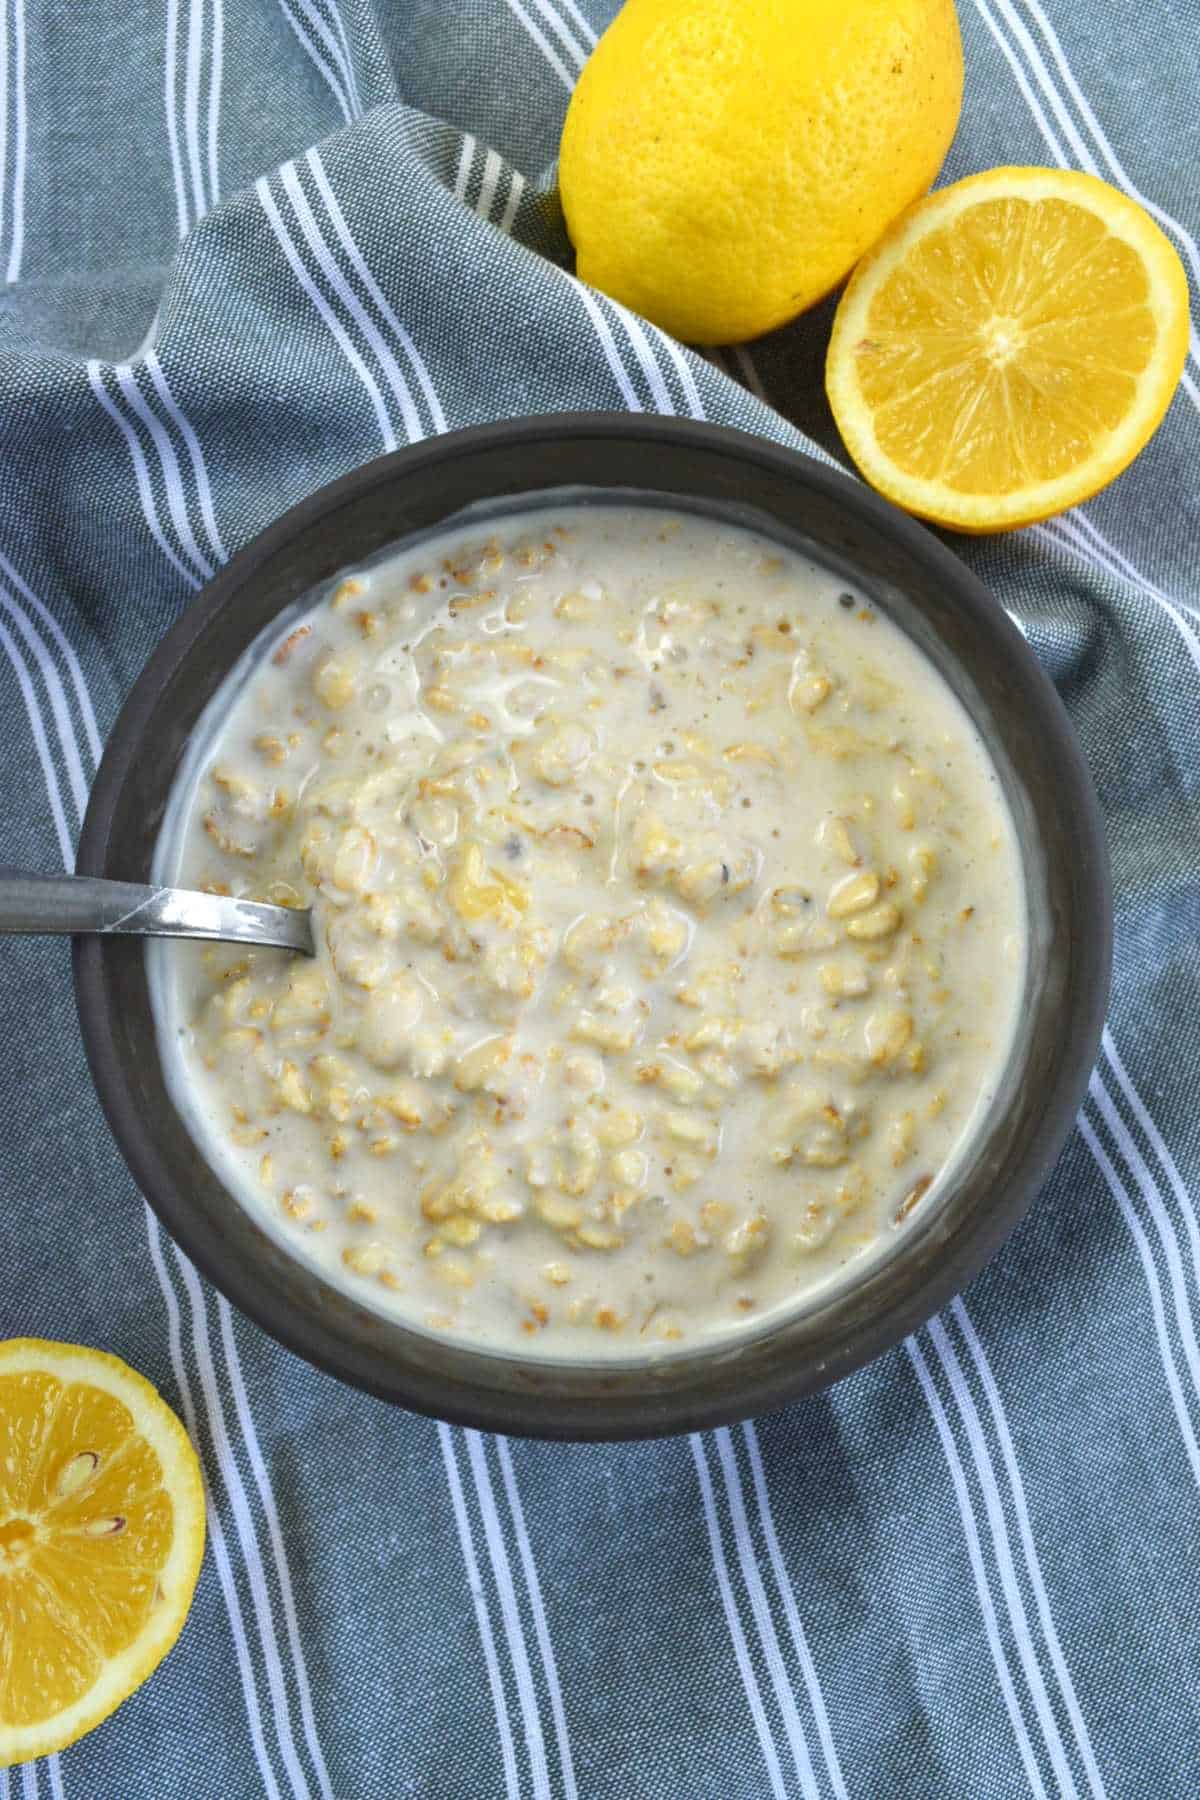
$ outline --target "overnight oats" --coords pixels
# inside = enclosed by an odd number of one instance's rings
[[[748,530],[633,505],[595,504],[519,514],[489,528],[463,528],[372,563],[278,626],[193,760],[159,874],[183,885],[315,909],[316,959],[222,945],[156,947],[155,1004],[171,1088],[204,1152],[230,1191],[296,1253],[366,1304],[421,1328],[520,1353],[610,1358],[713,1338],[793,1305],[893,1236],[933,1194],[1003,1074],[1025,981],[1025,914],[1019,851],[997,777],[965,712],[927,660],[889,619],[836,576]]]

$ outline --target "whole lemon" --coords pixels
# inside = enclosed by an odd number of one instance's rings
[[[962,51],[953,0],[627,0],[583,70],[565,120],[560,159],[561,196],[581,278],[688,342],[708,344],[743,341],[785,323],[833,289],[899,212],[931,187],[953,135],[962,101]]]

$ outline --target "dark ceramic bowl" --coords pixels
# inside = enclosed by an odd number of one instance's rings
[[[1025,871],[1031,946],[1019,1037],[995,1103],[952,1176],[886,1248],[798,1311],[720,1348],[693,1346],[632,1363],[553,1362],[460,1347],[368,1311],[289,1255],[234,1202],[205,1162],[170,1100],[159,1061],[143,949],[134,939],[80,938],[75,946],[76,993],[88,1055],[104,1109],[135,1178],[171,1234],[229,1299],[290,1348],[341,1378],[414,1409],[486,1429],[563,1438],[636,1437],[713,1425],[753,1414],[845,1375],[919,1326],[980,1269],[1024,1213],[1062,1146],[1085,1090],[1107,1004],[1112,907],[1105,844],[1095,798],[1063,709],[1047,678],[1002,608],[933,536],[859,485],[806,457],[730,430],[665,418],[567,414],[522,420],[445,436],[373,462],[302,502],[230,561],[159,646],[121,712],[92,792],[78,858],[80,873],[146,881],[171,784],[201,711],[240,655],[274,615],[341,568],[471,506],[506,512],[563,487],[621,490],[675,507],[737,518],[841,568],[886,610],[939,667],[979,727],[999,770],[1017,826]]]

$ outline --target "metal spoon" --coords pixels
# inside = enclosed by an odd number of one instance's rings
[[[85,876],[35,874],[0,868],[0,934],[62,934],[141,935],[210,939],[284,948],[315,955],[311,911],[258,903],[170,887],[119,882]]]

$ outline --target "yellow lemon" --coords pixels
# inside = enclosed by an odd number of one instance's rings
[[[1172,245],[1140,206],[1094,176],[1041,168],[999,168],[939,190],[901,217],[858,267],[839,305],[825,366],[828,397],[847,449],[870,484],[907,510],[963,531],[986,532],[1028,524],[1087,499],[1125,468],[1158,427],[1178,383],[1188,347],[1187,278]]]
[[[0,1768],[42,1756],[73,1742],[107,1716],[148,1677],[176,1640],[190,1609],[206,1539],[204,1488],[197,1457],[180,1422],[149,1383],[114,1356],[82,1347],[31,1339],[0,1341]]]
[[[953,0],[627,0],[582,71],[566,117],[560,155],[560,191],[580,277],[689,343],[744,341],[785,323],[833,289],[897,214],[932,185],[953,135],[961,104],[963,58]]]

